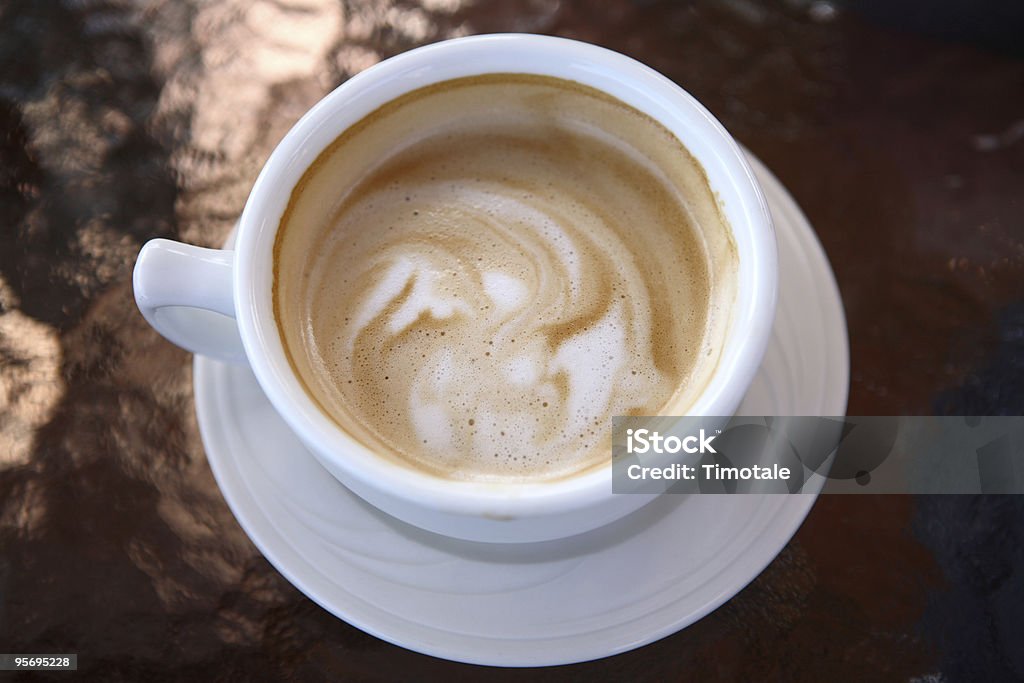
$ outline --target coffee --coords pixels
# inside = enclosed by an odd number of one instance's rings
[[[736,286],[737,258],[729,229],[700,164],[663,125],[605,93],[553,77],[495,74],[449,81],[416,90],[390,102],[348,129],[312,163],[293,193],[277,234],[274,252],[274,312],[291,365],[323,412],[363,444],[411,467],[447,478],[482,481],[537,481],[558,479],[609,463],[611,416],[683,412],[702,391],[717,363]]]

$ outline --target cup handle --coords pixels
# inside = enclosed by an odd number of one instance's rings
[[[233,251],[204,248],[165,239],[152,239],[143,246],[136,261],[133,277],[133,286],[136,303],[148,323],[171,342],[190,351],[219,360],[245,363],[246,357],[236,322],[233,295]]]

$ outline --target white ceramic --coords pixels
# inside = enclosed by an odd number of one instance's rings
[[[764,353],[775,308],[777,273],[775,237],[764,197],[741,151],[720,124],[694,99],[662,75],[625,56],[588,44],[552,37],[510,34],[463,38],[427,46],[387,60],[355,76],[315,105],[282,140],[259,176],[241,217],[233,255],[162,240],[151,241],[140,253],[134,280],[137,303],[149,322],[171,340],[196,352],[222,358],[245,358],[271,404],[328,471],[369,502],[411,524],[460,538],[501,542],[548,540],[597,528],[638,508],[652,497],[612,495],[611,466],[554,483],[512,484],[454,481],[424,473],[377,455],[344,432],[315,406],[288,364],[272,315],[272,250],[277,227],[294,185],[317,155],[351,124],[405,92],[440,81],[481,73],[512,72],[550,75],[579,82],[609,93],[658,120],[677,136],[703,166],[730,223],[739,256],[739,281],[729,329],[715,372],[689,412],[698,415],[732,415],[747,390]],[[223,318],[234,314],[243,354]],[[203,317],[195,322],[186,316],[198,308]]]
[[[513,666],[555,665],[604,657],[643,645],[690,625],[738,592],[773,559],[800,525],[813,502],[814,495],[666,495],[650,505],[606,527],[572,538],[540,544],[477,544],[437,536],[402,523],[370,507],[325,473],[268,403],[248,368],[196,357],[194,371],[197,416],[208,458],[225,498],[241,524],[269,561],[304,593],[332,613],[359,628],[401,646],[440,657],[473,663]],[[845,410],[849,367],[845,325],[838,292],[822,250],[793,201],[759,163],[751,160],[768,198],[778,230],[780,266],[779,308],[765,360],[739,410],[743,414],[842,415]]]

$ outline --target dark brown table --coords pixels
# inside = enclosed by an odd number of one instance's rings
[[[557,34],[602,44],[645,61],[691,91],[785,182],[815,226],[835,269],[848,316],[852,354],[850,414],[1022,414],[1024,408],[1024,32],[1016,3],[905,3],[903,13],[878,1],[839,6],[822,2],[544,2],[262,0],[41,2],[0,3],[0,652],[78,652],[81,674],[102,680],[802,680],[967,681],[1024,679],[1024,502],[1018,497],[823,496],[793,540],[759,578],[727,604],[690,628],[638,651],[587,664],[525,672],[459,665],[402,650],[356,630],[307,600],[268,564],[237,525],[213,481],[196,429],[189,356],[157,336],[137,313],[129,283],[135,255],[143,241],[159,235],[217,246],[231,227],[263,162],[289,126],[329,89],[378,60],[417,45],[458,35],[509,30]]]

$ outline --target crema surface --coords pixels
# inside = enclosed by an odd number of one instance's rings
[[[293,366],[323,411],[368,447],[413,467],[447,477],[474,480],[537,480],[561,478],[610,461],[611,416],[686,410],[714,369],[735,287],[736,250],[700,165],[662,125],[603,93],[558,79],[517,75],[494,75],[456,80],[418,90],[384,106],[345,132],[311,167],[293,193],[275,244],[275,315]]]

